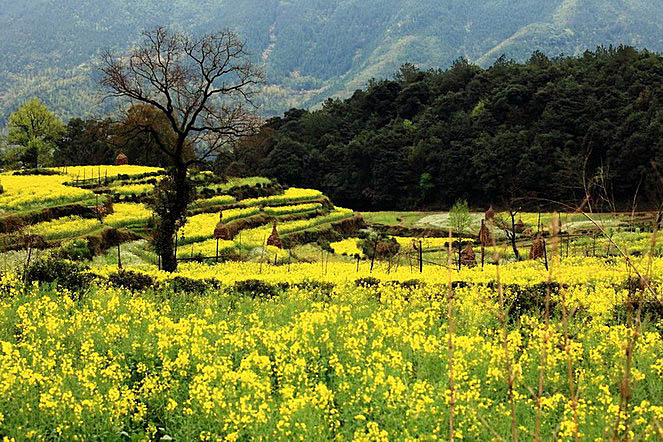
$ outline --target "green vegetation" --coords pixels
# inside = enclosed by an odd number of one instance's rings
[[[661,88],[663,56],[625,46],[585,52],[582,56],[551,59],[537,52],[521,65],[502,58],[487,70],[459,59],[449,70],[423,71],[405,65],[393,80],[373,82],[346,100],[327,100],[321,109],[310,111],[294,109],[268,121],[261,134],[246,141],[225,164],[216,165],[222,172],[228,163],[253,165],[242,173],[255,173],[276,178],[281,184],[319,188],[336,203],[361,210],[411,210],[415,208],[448,208],[458,199],[466,199],[471,207],[515,209],[562,208],[551,201],[563,201],[575,208],[588,194],[594,203],[593,211],[633,210],[633,202],[639,211],[658,206],[659,177],[651,163],[663,164],[663,121]]]
[[[348,96],[372,79],[390,76],[402,63],[411,62],[424,69],[448,66],[461,55],[486,67],[501,55],[523,61],[537,48],[548,56],[576,55],[600,45],[630,44],[662,51],[663,13],[656,0],[586,0],[582,2],[559,0],[532,0],[506,1],[466,0],[459,2],[431,0],[381,0],[379,9],[372,2],[339,0],[233,0],[204,2],[189,0],[176,0],[176,6],[152,1],[108,0],[92,8],[85,0],[59,0],[57,8],[42,0],[4,1],[0,22],[0,126],[10,113],[31,97],[37,95],[64,120],[76,117],[86,118],[105,113],[112,109],[108,102],[99,103],[94,72],[99,48],[111,47],[120,52],[135,44],[140,31],[160,24],[197,33],[228,27],[237,30],[248,42],[251,53],[266,66],[270,81],[259,100],[267,114],[275,115],[293,107],[309,107],[334,95]]]
[[[362,217],[363,216],[367,223],[372,224],[397,225],[407,227],[421,227],[420,220],[425,217],[432,214],[429,212],[398,212],[383,211],[379,212],[361,212]]]
[[[254,263],[183,266],[182,273],[169,275],[139,270],[103,270],[103,276],[92,273],[85,266],[65,261],[39,260],[29,268],[28,281],[53,281],[50,285],[22,284],[13,273],[0,275],[0,389],[0,431],[8,438],[23,440],[57,437],[64,439],[248,439],[291,440],[295,434],[305,440],[336,439],[369,441],[399,439],[406,435],[423,439],[448,438],[452,420],[454,436],[472,440],[531,438],[550,435],[563,439],[620,439],[659,440],[657,423],[663,396],[663,342],[659,326],[663,311],[655,301],[623,271],[624,261],[609,265],[590,258],[559,266],[560,281],[546,286],[547,273],[538,262],[501,268],[504,285],[495,282],[495,268],[458,272],[355,271],[353,263],[331,262],[326,273],[321,265],[264,266]],[[660,291],[662,261],[655,260],[651,283]],[[633,299],[640,303],[637,325],[633,325]],[[459,283],[447,286],[447,276]]]
[[[48,165],[52,162],[56,142],[64,132],[63,124],[38,98],[32,98],[9,116],[7,142],[16,147],[4,156],[15,159],[16,163],[20,162],[31,168]]]

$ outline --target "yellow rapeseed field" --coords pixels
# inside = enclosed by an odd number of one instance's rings
[[[59,205],[94,198],[93,191],[62,185],[69,178],[61,175],[16,176],[12,175],[0,175],[0,183],[4,189],[4,193],[0,194],[0,209],[8,211],[15,211],[33,209],[40,209],[45,207]]]
[[[653,299],[639,290],[629,292],[627,262],[577,258],[561,261],[550,275],[539,261],[502,266],[490,267],[453,272],[425,267],[424,273],[379,265],[372,271],[340,263],[269,266],[255,263],[183,264],[176,275],[136,268],[161,280],[160,289],[127,291],[104,281],[118,270],[107,267],[94,270],[101,279],[79,297],[65,290],[24,286],[12,273],[0,278],[0,432],[11,440],[43,439],[224,440],[447,440],[452,417],[455,438],[471,440],[511,439],[515,431],[520,439],[571,440],[660,440],[663,411],[663,341],[654,307],[640,310],[641,324],[628,319],[627,299]],[[181,278],[220,280],[222,286],[199,293],[187,291]],[[540,286],[551,277],[560,288],[550,293],[549,324],[541,312]],[[660,290],[663,259],[652,262],[652,288]],[[632,261],[636,268],[646,268],[646,259]],[[453,297],[449,297],[449,280],[465,282],[453,284]],[[370,278],[384,281],[377,286]]]

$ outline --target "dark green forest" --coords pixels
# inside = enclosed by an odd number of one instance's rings
[[[580,204],[588,194],[605,206],[593,208],[632,210],[659,206],[663,164],[663,56],[622,46],[586,51],[582,56],[550,58],[537,51],[524,64],[500,58],[487,70],[459,58],[449,69],[421,71],[411,65],[404,65],[392,79],[373,81],[346,100],[328,99],[319,110],[292,109],[280,117],[269,119],[259,133],[216,161],[217,170],[234,175],[266,175],[288,185],[314,187],[323,191],[339,204],[358,210],[400,210],[418,208],[445,208],[461,197],[476,207],[501,206],[516,204],[526,207],[546,207],[546,199],[574,205]]]

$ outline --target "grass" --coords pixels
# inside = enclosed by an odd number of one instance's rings
[[[410,228],[435,228],[445,230],[449,228],[447,212],[424,212],[402,211],[381,211],[377,212],[361,212],[368,224],[380,224],[391,226]],[[561,220],[563,228],[571,232],[582,230],[592,230],[593,225],[584,215],[576,213],[561,214]],[[627,225],[631,222],[630,214],[624,213],[619,214],[599,213],[591,216],[605,228],[623,226]],[[526,225],[536,229],[539,219],[539,213],[525,212],[516,215],[516,221],[522,219]],[[470,231],[476,234],[480,227],[480,222],[484,217],[484,212],[475,212],[471,214],[473,221]],[[543,212],[540,217],[540,222],[543,229],[547,229],[552,220],[553,214],[549,212]]]
[[[426,216],[430,215],[430,212],[415,212],[382,211],[378,212],[361,212],[362,217],[363,216],[367,223],[390,225],[391,226],[399,226],[411,228],[421,226],[417,226],[417,222]]]

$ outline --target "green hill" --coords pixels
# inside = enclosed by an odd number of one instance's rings
[[[263,114],[277,114],[288,108],[312,106],[333,95],[348,95],[357,88],[364,87],[368,79],[389,77],[402,63],[411,62],[422,68],[447,67],[460,56],[484,66],[489,65],[502,54],[517,60],[524,60],[535,50],[554,56],[579,54],[598,45],[625,44],[657,51],[663,50],[663,10],[650,0],[490,0],[467,0],[460,2],[424,0],[383,0],[379,3],[355,0],[177,0],[169,2],[112,0],[91,3],[81,0],[26,0],[19,2],[1,0],[0,9],[0,122],[26,98],[36,94],[64,118],[93,115],[107,110],[100,107],[99,95],[94,76],[94,64],[99,51],[106,48],[126,49],[137,39],[142,29],[163,25],[193,32],[209,31],[223,27],[235,28],[247,40],[256,60],[266,65],[270,84],[265,90],[261,104]]]

